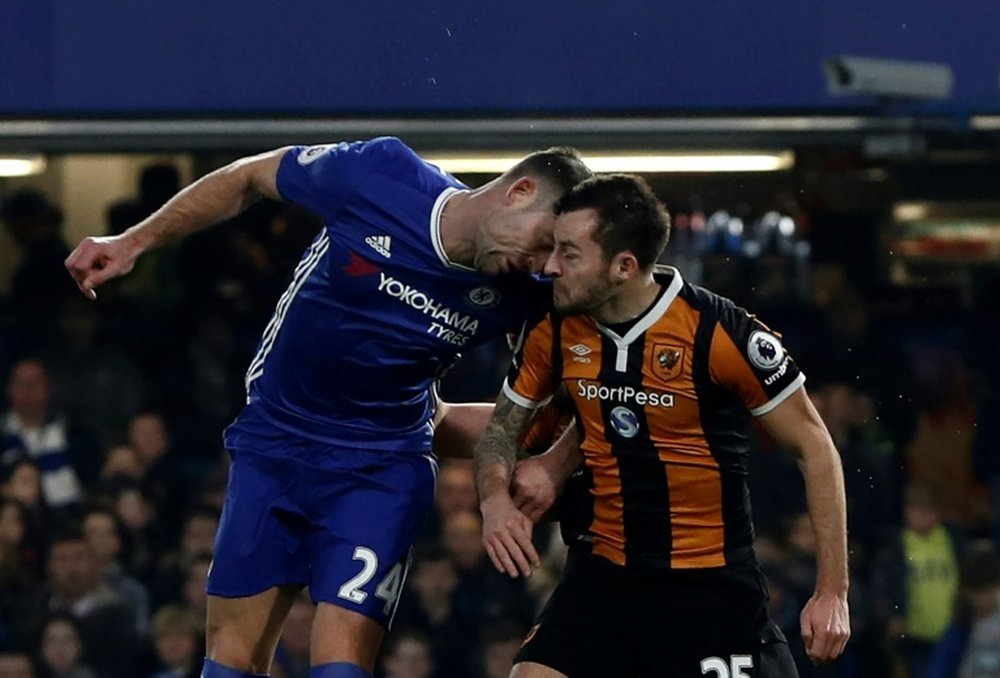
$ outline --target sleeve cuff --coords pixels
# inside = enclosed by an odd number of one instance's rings
[[[794,380],[773,398],[759,407],[750,410],[751,414],[756,417],[766,414],[774,409],[795,392],[804,384],[806,379],[804,374],[800,373]]]
[[[502,392],[510,401],[519,406],[524,408],[533,410],[542,407],[551,400],[551,396],[541,401],[534,401],[517,394],[510,386],[506,380],[503,381]]]

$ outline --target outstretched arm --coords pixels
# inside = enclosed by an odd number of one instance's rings
[[[830,662],[842,653],[850,635],[850,626],[847,601],[848,577],[846,522],[846,504],[843,473],[839,455],[825,426],[807,396],[804,388],[800,388],[772,411],[760,417],[761,424],[780,444],[791,449],[798,459],[805,481],[809,512],[817,542],[817,578],[815,591],[800,615],[802,634],[809,657],[816,663]]]
[[[489,424],[474,450],[477,485],[483,517],[483,542],[487,553],[499,571],[516,578],[519,573],[529,577],[532,566],[540,567],[540,559],[531,542],[532,521],[515,507],[509,492],[518,448],[517,442],[530,421],[533,411],[515,404],[501,393]]]
[[[261,197],[279,199],[276,181],[278,167],[287,147],[238,160],[207,175],[185,188],[149,217],[115,237],[86,237],[68,257],[65,264],[83,294],[92,300],[96,298],[95,288],[108,280],[127,274],[142,253],[160,246],[170,239],[187,235],[234,216]]]
[[[514,472],[513,485],[514,502],[517,508],[534,522],[540,521],[555,503],[567,480],[583,464],[583,455],[579,448],[580,437],[575,423],[571,421],[559,437],[546,452],[529,458],[519,464]]]

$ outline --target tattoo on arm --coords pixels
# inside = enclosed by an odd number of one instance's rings
[[[519,406],[500,393],[491,420],[475,448],[474,455],[476,468],[477,482],[481,495],[485,495],[498,484],[509,483],[517,456],[517,442],[533,415],[533,410]]]

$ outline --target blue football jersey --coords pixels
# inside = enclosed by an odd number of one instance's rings
[[[263,425],[333,446],[424,453],[431,447],[433,405],[430,394],[434,380],[455,362],[461,352],[506,332],[519,331],[526,317],[543,314],[552,296],[547,282],[526,276],[489,277],[449,260],[440,241],[440,217],[448,198],[468,188],[451,176],[421,159],[397,138],[380,138],[369,141],[290,149],[282,159],[276,180],[280,194],[287,200],[309,208],[323,218],[324,227],[304,255],[266,330],[246,375],[248,405],[225,434],[229,449],[246,448]]]

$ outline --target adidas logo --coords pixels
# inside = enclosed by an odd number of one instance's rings
[[[369,236],[365,238],[365,242],[383,256],[387,258],[391,257],[390,249],[391,245],[391,237],[382,235],[380,236]]]

